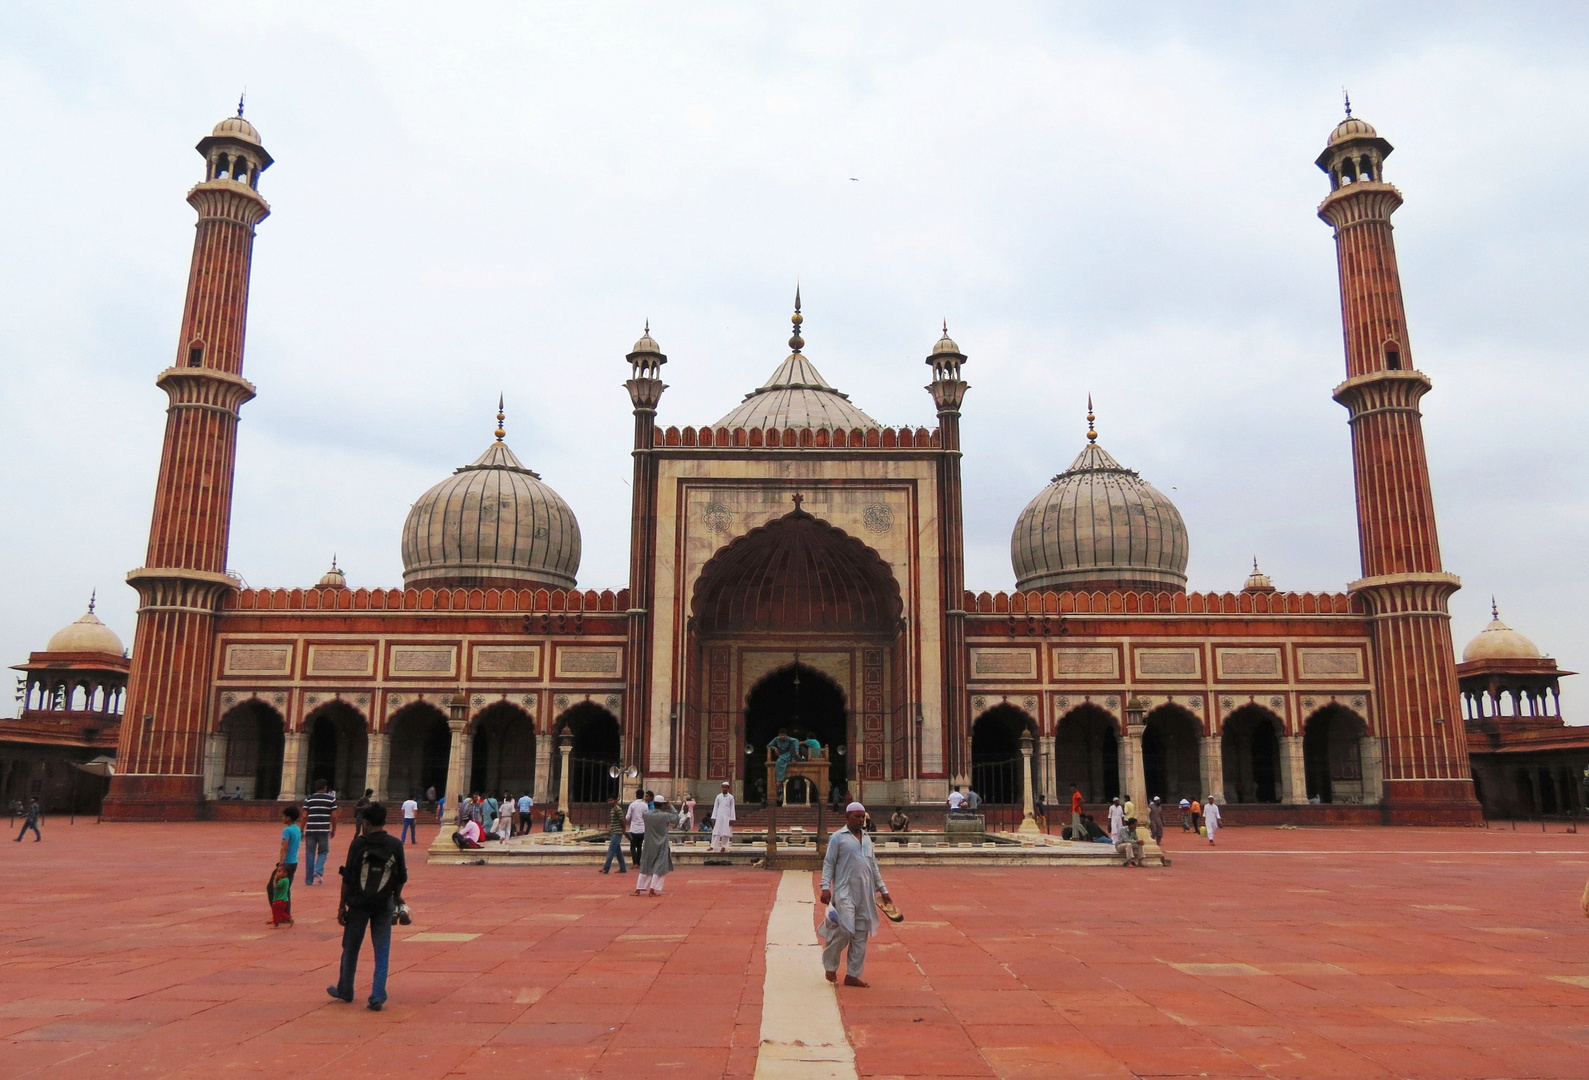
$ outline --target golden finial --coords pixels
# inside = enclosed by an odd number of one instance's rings
[[[799,332],[804,319],[801,313],[801,300],[800,289],[798,281],[792,318],[793,334],[788,343],[794,353],[799,353],[803,347],[804,341]]]
[[[498,443],[502,442],[505,436],[504,423],[505,418],[504,405],[504,399],[503,395],[499,394],[499,400],[498,411],[496,415],[497,426],[495,432],[495,438]]]
[[[1088,426],[1087,437],[1090,444],[1095,444],[1097,437],[1097,432],[1095,428],[1095,417],[1091,395],[1089,392],[1087,407],[1087,417]]]

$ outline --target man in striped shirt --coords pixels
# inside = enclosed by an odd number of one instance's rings
[[[335,796],[328,792],[328,785],[324,779],[316,782],[316,792],[305,800],[303,808],[304,814],[303,844],[305,849],[303,861],[306,865],[306,885],[322,883],[325,864],[329,853],[330,841],[335,835],[337,802]]]

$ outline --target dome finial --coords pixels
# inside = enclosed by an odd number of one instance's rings
[[[1097,434],[1095,427],[1095,417],[1091,395],[1089,392],[1087,406],[1087,418],[1088,426],[1087,437],[1090,444],[1096,444]]]
[[[498,410],[496,416],[497,426],[494,433],[496,442],[501,443],[505,436],[504,423],[505,419],[504,404],[504,396],[499,392],[499,401]]]
[[[1257,557],[1254,554],[1253,561],[1253,573],[1255,574],[1259,573],[1259,566]]]
[[[97,587],[91,590],[91,597],[87,609],[90,614],[94,613],[97,599]]]
[[[1343,86],[1342,90],[1344,103],[1345,117],[1352,118],[1352,108],[1349,95],[1347,89]]]
[[[1498,607],[1495,596],[1492,593],[1492,619],[1497,620],[1499,619],[1498,611]]]
[[[797,354],[803,349],[804,341],[799,332],[804,319],[801,313],[801,300],[800,287],[797,280],[797,287],[792,318],[793,334],[789,341],[789,345],[793,352]]]
[[[241,119],[244,115],[244,104],[246,96],[246,86],[240,94],[236,115]]]

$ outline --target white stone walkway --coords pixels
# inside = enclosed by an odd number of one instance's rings
[[[766,967],[756,1080],[857,1080],[853,1049],[847,1040],[833,985],[824,979],[820,946],[815,933],[815,905],[810,871],[784,871],[768,921],[766,951]]]

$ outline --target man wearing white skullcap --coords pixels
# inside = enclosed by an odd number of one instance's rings
[[[722,791],[715,797],[712,815],[712,828],[710,850],[714,852],[727,852],[732,842],[733,823],[736,821],[735,802],[730,782],[725,780],[721,783]]]
[[[821,903],[832,905],[832,914],[824,920],[818,935],[824,938],[823,961],[827,980],[836,982],[840,958],[846,959],[845,986],[868,987],[862,979],[868,942],[878,926],[877,895],[889,902],[889,893],[880,873],[871,837],[865,832],[866,809],[860,802],[851,802],[846,808],[846,828],[829,839],[821,880]]]

